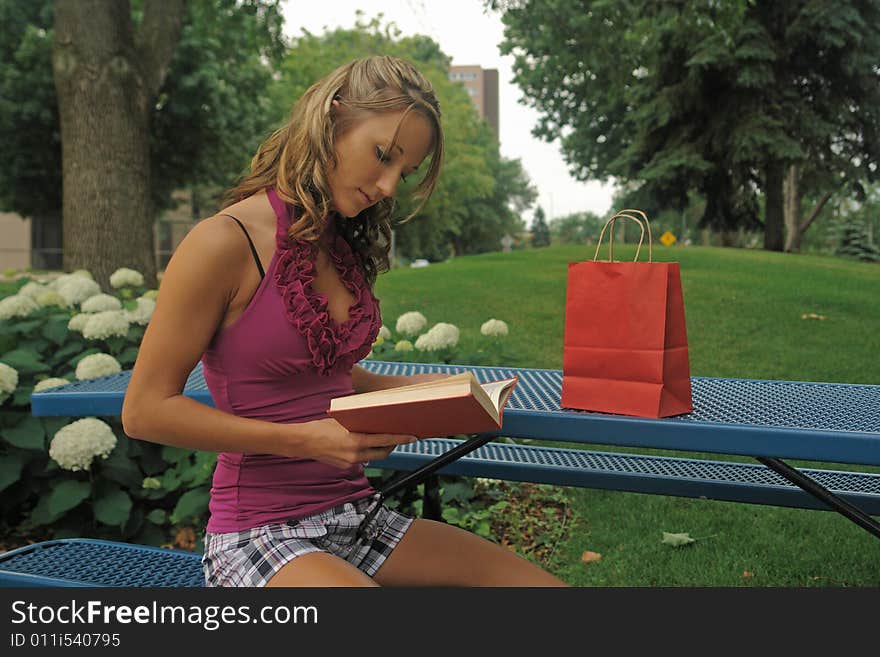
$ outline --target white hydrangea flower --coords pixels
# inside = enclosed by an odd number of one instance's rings
[[[119,288],[127,286],[138,287],[143,286],[144,282],[144,278],[142,274],[132,269],[126,268],[118,268],[110,277],[110,283],[113,288]]]
[[[82,332],[86,324],[92,315],[88,313],[81,313],[73,316],[68,323],[68,330],[79,332]]]
[[[90,417],[81,419],[63,427],[55,434],[50,444],[49,455],[54,460],[64,469],[74,471],[89,469],[94,458],[106,458],[116,445],[117,439],[110,426],[99,419]]]
[[[85,380],[104,376],[117,373],[122,370],[121,365],[112,355],[101,353],[89,355],[80,360],[77,365],[75,375],[78,380]]]
[[[105,311],[93,314],[88,320],[82,330],[82,333],[85,338],[94,340],[103,339],[110,337],[125,337],[128,333],[130,326],[129,321],[124,311],[114,310],[116,311]]]
[[[156,304],[155,300],[142,296],[136,300],[138,305],[135,310],[127,312],[127,317],[130,322],[141,325],[147,325],[152,317]]]
[[[68,304],[65,298],[61,294],[54,290],[49,289],[45,289],[36,294],[35,300],[42,307],[51,306],[57,306],[66,307]]]
[[[94,277],[90,271],[85,269],[78,269],[71,273],[71,275],[76,276],[87,278],[94,281]]]
[[[419,311],[411,311],[401,315],[396,322],[396,328],[397,332],[410,336],[417,335],[427,324],[426,318]]]
[[[504,321],[492,318],[482,324],[480,330],[482,335],[493,337],[504,336],[508,335],[508,326]]]
[[[387,340],[391,339],[392,335],[389,329],[384,325],[382,325],[378,333],[378,337],[384,338],[382,340]]]
[[[153,477],[144,477],[142,484],[142,488],[155,490],[156,489],[160,489],[162,486],[161,480],[157,478]]]
[[[19,295],[27,296],[36,299],[38,294],[48,289],[53,289],[48,286],[35,281],[30,281],[23,286],[18,292]]]
[[[372,348],[376,348],[384,344],[385,340],[381,335],[379,335],[372,344]]]
[[[16,369],[4,363],[0,362],[0,394],[11,394],[17,387],[19,379],[19,374]]]
[[[109,294],[101,293],[90,297],[82,302],[81,308],[82,312],[94,313],[106,311],[118,310],[122,309],[122,302],[117,298]]]
[[[40,392],[47,389],[63,385],[70,383],[67,379],[63,378],[48,378],[38,382],[34,387],[33,392]]]
[[[439,350],[457,345],[460,335],[459,329],[455,326],[451,324],[442,322],[435,325],[426,333],[418,337],[414,347],[419,350],[430,351]]]
[[[82,273],[87,270],[77,270],[77,272],[66,274],[61,274],[48,283],[48,287],[57,290],[63,285],[76,278],[84,278],[88,280],[93,280],[90,274],[86,276]]]
[[[152,289],[147,291],[142,295],[142,299],[143,298],[151,299],[155,301],[158,297],[158,290],[154,289]]]
[[[414,347],[411,341],[407,340],[399,340],[395,345],[394,349],[398,352],[409,352],[413,351]]]
[[[15,294],[0,300],[0,320],[7,320],[15,317],[22,318],[28,316],[40,308],[37,302],[29,296]]]
[[[78,304],[93,296],[102,293],[98,283],[85,277],[70,275],[64,282],[58,285],[57,290],[65,299],[69,305]]]

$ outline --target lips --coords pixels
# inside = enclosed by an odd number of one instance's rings
[[[358,189],[358,190],[362,196],[366,203],[372,204],[373,203],[373,199],[368,196],[364,191],[359,188]]]

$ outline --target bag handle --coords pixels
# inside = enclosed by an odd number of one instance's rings
[[[625,209],[616,213],[606,222],[600,234],[593,260],[597,260],[603,237],[607,228],[611,225],[611,232],[609,236],[609,257],[608,262],[613,262],[613,228],[614,224],[618,218],[627,218],[638,224],[641,230],[640,240],[637,249],[634,261],[638,261],[644,238],[645,230],[646,225],[648,230],[649,248],[649,262],[653,261],[651,228],[646,214],[640,210],[630,209]],[[641,219],[635,217],[627,213],[636,213],[641,216]],[[644,219],[644,225],[641,223]]]

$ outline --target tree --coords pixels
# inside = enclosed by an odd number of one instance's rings
[[[242,171],[267,128],[281,118],[265,93],[276,63],[283,55],[282,22],[277,0],[191,0],[186,5],[178,42],[157,96],[149,106],[149,179],[132,181],[138,186],[147,185],[150,216],[138,219],[149,228],[127,229],[134,216],[126,204],[121,213],[108,215],[107,201],[98,198],[91,212],[95,220],[82,225],[68,225],[67,236],[79,242],[92,261],[66,262],[65,267],[88,267],[103,277],[118,266],[141,266],[148,275],[153,271],[152,222],[157,212],[171,205],[171,191],[187,187],[198,190],[206,186],[227,186]],[[52,0],[26,2],[0,0],[0,137],[9,166],[0,167],[0,208],[30,217],[35,230],[57,234],[60,242],[62,199],[61,133],[52,64],[54,11]],[[131,46],[137,33],[142,44],[149,3],[137,0],[130,7],[128,30]],[[100,149],[107,146],[104,127],[111,124],[106,106],[92,105],[86,115],[101,125]],[[35,266],[60,267],[62,262],[34,261]],[[125,234],[119,242],[107,239],[110,230]],[[115,18],[125,24],[121,3],[117,3]],[[174,6],[159,2],[160,11]],[[148,63],[137,61],[138,71]],[[98,191],[107,195],[103,183]]]
[[[32,232],[37,233],[35,243],[41,243],[39,232],[44,232],[47,243],[60,245],[61,223],[61,179],[60,172],[61,144],[51,64],[51,33],[52,19],[51,2],[17,2],[13,0],[0,0],[0,141],[4,146],[4,164],[0,169],[0,209],[17,212],[32,219]],[[60,258],[37,257],[33,264],[37,267],[60,267]]]
[[[497,250],[504,235],[522,230],[521,214],[534,200],[536,193],[519,161],[500,157],[497,137],[487,123],[478,117],[471,101],[461,85],[447,79],[450,59],[431,38],[421,35],[402,38],[394,23],[383,24],[382,15],[367,20],[360,11],[352,29],[340,28],[317,35],[305,31],[294,39],[273,95],[276,106],[289,108],[312,83],[336,67],[355,58],[378,54],[394,55],[412,61],[432,83],[440,104],[445,135],[445,165],[432,198],[415,219],[395,228],[395,249],[406,258],[423,258],[436,261],[455,255]],[[394,216],[398,219],[408,216],[414,207],[406,192],[418,182],[412,179],[398,188],[400,200]]]
[[[864,181],[875,180],[880,152],[880,77],[876,63],[880,55],[880,1],[850,0],[827,4],[800,0],[782,3],[740,1],[715,3],[687,0],[668,4],[648,1],[561,3],[550,0],[514,0],[486,3],[504,11],[505,37],[501,52],[515,55],[515,80],[542,116],[534,133],[550,141],[559,138],[568,163],[577,179],[614,177],[623,182],[638,182],[634,197],[651,210],[684,209],[692,192],[707,200],[701,225],[723,230],[759,225],[759,192],[764,195],[765,248],[777,250],[784,248],[785,179],[790,167],[795,166],[823,191],[816,195],[816,207],[821,211],[823,193],[860,188]],[[789,215],[798,214],[797,188],[790,184]],[[802,236],[810,221],[789,221]]]
[[[59,115],[62,150],[64,239],[64,268],[88,268],[105,286],[111,272],[124,264],[142,271],[151,280],[156,279],[153,249],[149,125],[151,111],[162,85],[181,31],[184,12],[183,0],[145,0],[142,24],[135,30],[129,3],[115,0],[59,0],[55,3],[53,65]]]
[[[591,212],[578,212],[552,219],[549,225],[550,237],[559,244],[582,244],[591,243],[597,239],[603,223],[597,215]]]
[[[550,245],[550,232],[542,206],[538,206],[535,211],[531,228],[532,238],[531,242],[533,247],[544,247]]]

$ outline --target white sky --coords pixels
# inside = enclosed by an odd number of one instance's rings
[[[594,182],[582,183],[570,176],[556,141],[550,144],[533,137],[531,131],[538,121],[538,112],[517,102],[523,95],[513,81],[513,56],[500,56],[498,45],[503,39],[503,26],[499,15],[493,12],[485,14],[482,0],[333,0],[329,2],[284,0],[285,35],[291,37],[301,35],[301,27],[320,35],[327,28],[354,28],[356,9],[364,10],[366,20],[382,13],[383,23],[394,22],[404,35],[423,34],[432,37],[456,65],[477,65],[499,71],[499,113],[501,154],[509,158],[519,158],[539,193],[537,203],[543,207],[549,219],[575,212],[588,210],[603,216],[609,211],[613,193],[613,185]],[[526,221],[531,222],[531,213],[527,213]]]

